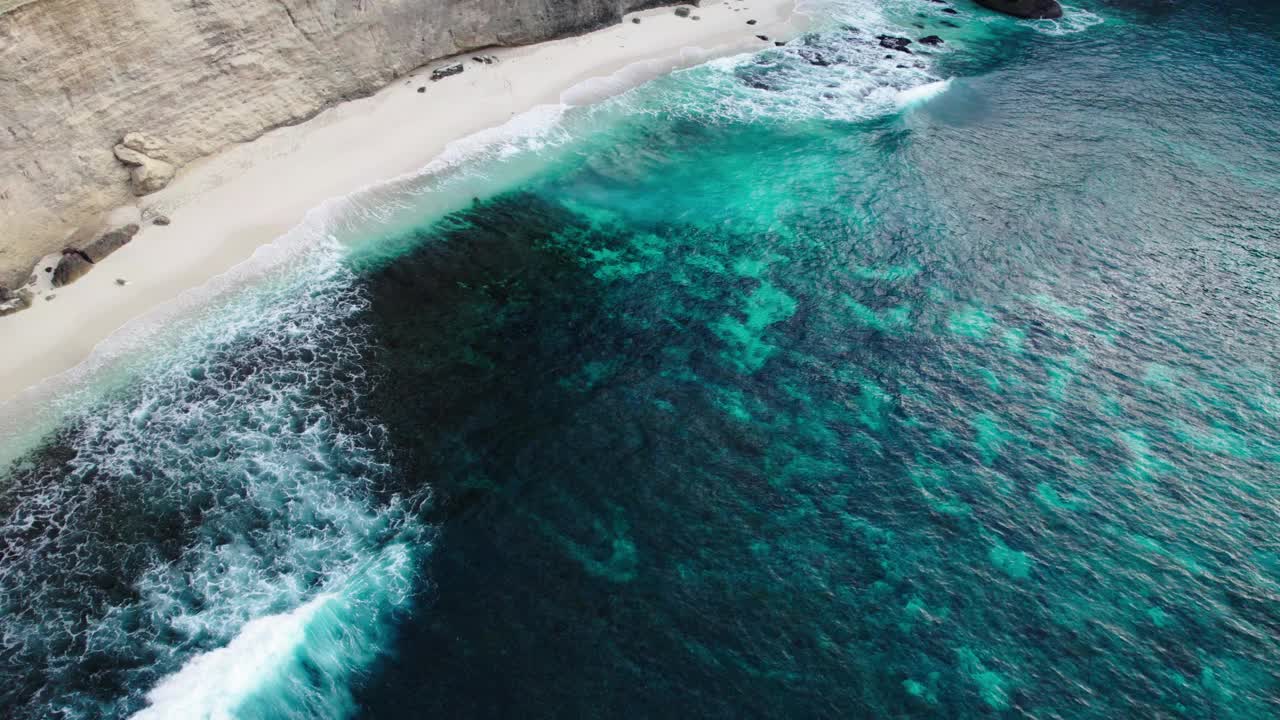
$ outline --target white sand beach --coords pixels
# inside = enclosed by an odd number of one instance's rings
[[[563,92],[592,78],[608,76],[631,66],[643,71],[627,74],[635,82],[716,57],[765,47],[794,36],[802,24],[791,0],[713,0],[691,11],[699,20],[675,15],[672,6],[637,12],[616,25],[584,35],[531,46],[470,53],[456,60],[466,62],[466,72],[432,83],[430,71],[452,61],[439,60],[392,84],[373,96],[338,105],[299,125],[281,128],[186,167],[169,187],[116,212],[121,222],[144,217],[143,228],[131,243],[98,264],[92,272],[69,286],[51,290],[43,262],[35,271],[41,282],[34,307],[0,320],[0,407],[37,385],[86,361],[98,344],[132,320],[144,316],[247,260],[255,251],[300,223],[307,211],[329,199],[422,168],[454,141],[502,123],[538,105],[570,100],[577,104],[601,99],[599,92],[579,92],[562,99]],[[171,217],[171,226],[155,226],[144,220],[157,211]],[[472,61],[476,53],[496,56],[493,65]]]

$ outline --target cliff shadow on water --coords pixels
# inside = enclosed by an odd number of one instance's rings
[[[590,717],[624,711],[663,715],[696,694],[705,708],[729,713],[752,682],[750,673],[716,673],[689,657],[689,625],[708,612],[708,644],[731,643],[735,622],[763,622],[797,601],[753,585],[757,617],[748,621],[718,582],[685,598],[674,586],[669,562],[639,555],[641,547],[707,548],[727,563],[749,547],[763,516],[725,516],[705,494],[774,494],[759,463],[769,442],[763,431],[747,429],[719,410],[721,401],[696,378],[727,380],[736,373],[716,356],[714,332],[687,321],[690,314],[715,313],[729,297],[760,288],[760,281],[744,278],[667,294],[647,282],[616,282],[648,273],[664,252],[695,254],[703,241],[747,251],[759,238],[671,223],[650,224],[600,215],[544,189],[506,194],[449,217],[408,254],[362,275],[371,301],[366,317],[380,379],[370,399],[397,447],[396,464],[407,478],[431,484],[441,536],[429,569],[434,592],[402,630],[387,662],[358,695],[364,717],[445,714],[492,716],[513,712]],[[733,477],[737,488],[716,487],[721,477]],[[719,682],[718,698],[703,694]]]

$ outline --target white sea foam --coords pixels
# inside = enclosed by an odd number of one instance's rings
[[[929,100],[947,91],[951,84],[951,78],[938,81],[899,91],[896,97],[897,104],[901,107],[905,107]]]
[[[1105,22],[1105,18],[1087,10],[1069,5],[1063,5],[1063,16],[1058,19],[1051,19],[1023,21],[1038,32],[1048,35],[1057,36],[1073,34],[1083,32],[1090,28]]]
[[[670,57],[659,58],[631,63],[611,74],[587,79],[565,90],[560,96],[560,101],[567,106],[582,106],[596,104],[641,86],[655,79],[675,71],[707,62],[715,56],[714,51],[698,47],[686,47]]]
[[[360,412],[362,336],[352,323],[364,305],[334,247],[297,256],[306,269],[240,296],[192,323],[185,338],[170,337],[135,367],[140,377],[129,390],[94,401],[91,412],[74,414],[71,430],[58,441],[72,453],[67,461],[28,461],[14,467],[0,493],[0,683],[41,672],[45,697],[65,719],[116,715],[129,694],[110,700],[69,691],[84,677],[86,659],[120,664],[112,670],[131,692],[139,692],[192,657],[202,658],[153,698],[153,717],[219,717],[232,698],[245,694],[274,667],[281,682],[260,686],[262,703],[283,693],[312,710],[297,717],[341,717],[342,698],[343,679],[365,666],[385,640],[384,619],[410,596],[412,571],[406,549],[426,550],[426,529],[415,518],[423,498],[378,498],[372,485],[388,475],[381,428]],[[326,652],[335,658],[322,680],[307,685],[293,658],[305,652],[310,673]],[[207,710],[195,715],[170,690],[192,693],[193,677],[213,690],[188,700]],[[316,640],[322,619],[337,628],[345,646]],[[240,668],[247,656],[259,663],[251,677]],[[53,711],[26,707],[26,716],[51,716]],[[296,644],[300,627],[307,642]]]
[[[251,619],[227,645],[191,658],[180,670],[164,678],[145,696],[149,706],[133,715],[133,720],[233,720],[246,717],[318,719],[347,717],[351,709],[349,687],[352,676],[361,673],[382,650],[390,633],[390,617],[405,606],[413,591],[413,548],[398,544],[390,546],[336,591],[322,593],[292,611]]]
[[[250,620],[227,646],[200,655],[186,663],[180,671],[167,677],[147,694],[149,707],[133,715],[134,720],[232,720],[234,711],[250,694],[275,678],[281,666],[297,653],[299,646],[305,642],[307,626],[315,614],[334,601],[334,596],[326,594],[317,597],[292,612]]]
[[[876,38],[878,34],[905,35],[912,33],[888,17],[880,4],[871,0],[816,0],[806,4],[806,10],[827,19],[828,29],[796,38],[785,47],[721,58],[662,79],[655,84],[620,96],[614,106],[602,106],[602,112],[624,107],[629,113],[684,116],[702,122],[743,122],[818,119],[860,121],[899,111],[901,94],[942,79],[933,75],[928,59],[922,55],[885,51]]]

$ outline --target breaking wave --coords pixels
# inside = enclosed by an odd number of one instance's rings
[[[128,714],[143,705],[142,691],[178,671],[146,698],[153,706],[140,717],[223,717],[230,702],[250,702],[266,683],[287,687],[306,717],[343,717],[338,689],[367,665],[389,618],[412,598],[414,558],[429,546],[429,530],[416,518],[427,494],[388,492],[393,479],[382,429],[362,410],[361,394],[368,381],[357,317],[364,303],[330,247],[305,257],[308,272],[240,298],[194,328],[192,337],[140,366],[141,379],[78,412],[33,454],[14,464],[0,492],[0,676],[13,717],[92,718]],[[245,675],[242,657],[254,657],[261,670]],[[212,691],[190,692],[195,676]],[[340,622],[345,629],[335,634],[322,626]]]
[[[1063,5],[1063,17],[1056,19],[1050,19],[1026,21],[1026,24],[1038,32],[1048,35],[1058,36],[1067,35],[1083,32],[1094,26],[1104,23],[1105,19],[1097,14],[1081,8],[1067,5]]]

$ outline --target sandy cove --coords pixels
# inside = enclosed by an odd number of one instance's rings
[[[0,404],[24,395],[27,402],[38,402],[41,383],[85,362],[99,343],[130,321],[148,314],[247,260],[254,252],[301,222],[306,212],[327,200],[422,168],[443,151],[449,143],[502,123],[538,105],[561,102],[562,93],[583,82],[643,63],[641,76],[651,77],[718,57],[766,47],[794,35],[804,18],[796,16],[794,0],[712,0],[681,18],[669,7],[632,13],[621,23],[588,34],[530,46],[483,51],[497,59],[493,64],[477,63],[468,56],[434,62],[394,82],[375,95],[336,106],[299,125],[281,128],[188,166],[169,187],[115,213],[121,224],[160,212],[173,219],[169,227],[146,224],[132,242],[96,265],[93,271],[71,285],[51,290],[45,262],[35,269],[40,283],[33,308],[0,319]],[[465,73],[431,82],[430,71],[454,61],[465,62]]]

